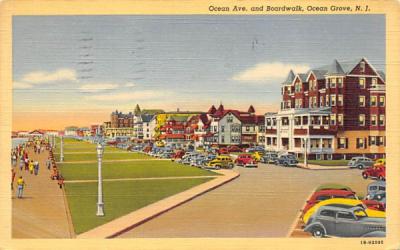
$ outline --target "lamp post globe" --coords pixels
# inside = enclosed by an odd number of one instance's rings
[[[104,148],[100,141],[96,146],[98,161],[98,192],[97,211],[96,216],[104,216],[104,206],[103,199],[102,180],[102,158],[104,150]]]

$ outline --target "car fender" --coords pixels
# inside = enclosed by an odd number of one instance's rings
[[[327,234],[326,229],[322,223],[317,221],[318,222],[314,222],[306,226],[304,229],[305,232],[311,232],[311,229],[315,226],[320,226],[324,231],[325,236]]]
[[[386,236],[386,232],[382,231],[374,231],[367,233],[361,236],[362,237],[384,237]]]

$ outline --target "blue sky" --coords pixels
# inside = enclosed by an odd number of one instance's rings
[[[289,67],[302,71],[330,63],[333,59],[348,60],[365,57],[378,69],[384,69],[385,53],[385,15],[330,15],[278,16],[209,16],[205,15],[183,16],[142,16],[14,16],[13,21],[13,57],[14,111],[39,111],[43,112],[84,111],[89,112],[93,110],[108,112],[117,108],[128,111],[134,108],[136,102],[147,108],[183,109],[199,110],[221,101],[227,106],[238,108],[247,107],[252,104],[262,112],[276,106],[280,100],[280,82],[285,78]]]

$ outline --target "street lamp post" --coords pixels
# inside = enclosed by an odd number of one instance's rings
[[[96,150],[97,148],[98,166],[98,194],[97,211],[96,216],[104,216],[104,206],[103,199],[102,180],[102,158],[104,150],[104,148],[100,140],[99,139]]]
[[[63,162],[64,158],[63,147],[64,146],[63,143],[63,136],[61,136],[61,140],[60,153],[60,162]]]
[[[308,167],[307,156],[307,144],[308,138],[303,138],[304,144],[304,166],[307,167]]]

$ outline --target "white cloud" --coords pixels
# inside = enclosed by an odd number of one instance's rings
[[[34,86],[33,85],[28,83],[22,82],[13,82],[13,88],[16,89],[30,89]]]
[[[131,82],[126,83],[124,86],[127,87],[132,87],[136,86],[136,84]]]
[[[59,69],[55,71],[51,72],[41,71],[37,71],[31,72],[27,74],[23,77],[21,81],[24,82],[32,84],[44,84],[52,82],[67,81],[75,81],[76,79],[76,74],[75,70],[71,69],[65,69],[67,68],[63,69]]]
[[[237,74],[232,77],[232,80],[238,81],[255,82],[264,82],[268,80],[274,80],[285,79],[287,75],[291,69],[296,73],[305,73],[310,69],[309,65],[303,64],[286,64],[279,62],[273,62],[271,63],[261,63],[256,65]]]
[[[99,92],[116,89],[119,85],[114,83],[91,83],[89,84],[85,84],[79,87],[79,90],[82,92],[88,92],[92,93]]]
[[[162,92],[147,90],[142,90],[144,91],[139,91],[127,93],[110,94],[87,96],[86,98],[90,100],[103,101],[124,101],[139,100],[143,100],[162,97],[166,95],[167,94],[166,92]]]

